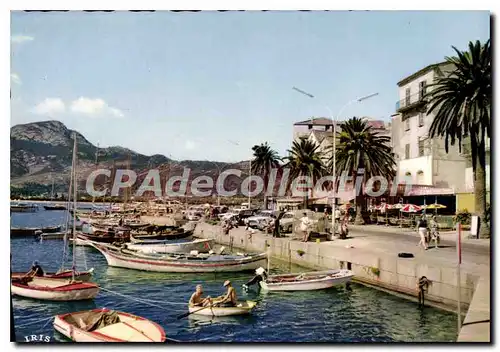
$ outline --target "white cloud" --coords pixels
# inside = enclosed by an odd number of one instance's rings
[[[14,43],[20,43],[28,41],[33,41],[35,37],[23,35],[14,35],[12,36],[11,37],[11,42]]]
[[[116,108],[110,106],[103,100],[99,98],[93,99],[84,97],[80,97],[72,102],[70,108],[72,112],[81,114],[86,115],[90,117],[100,117],[107,116],[119,118],[125,117],[124,116],[123,112]]]
[[[196,148],[196,143],[190,140],[186,140],[185,143],[185,149],[190,150],[192,150]]]
[[[46,98],[46,99],[37,105],[33,108],[33,112],[36,114],[43,115],[48,115],[65,112],[64,111],[66,110],[64,102],[59,98]]]
[[[22,82],[18,74],[14,73],[11,73],[10,78],[12,83],[19,85],[23,84],[22,83]]]

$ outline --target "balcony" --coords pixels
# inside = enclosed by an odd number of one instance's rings
[[[421,91],[419,93],[413,94],[404,98],[396,103],[396,112],[400,113],[414,108],[420,107],[426,104],[428,100],[428,98],[424,97],[424,93],[425,92]]]

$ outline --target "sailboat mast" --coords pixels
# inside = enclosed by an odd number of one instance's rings
[[[53,173],[51,173],[52,183],[51,197],[51,201],[55,200],[54,199],[54,180]]]
[[[77,155],[76,150],[77,146],[76,133],[74,133],[74,138],[73,159],[73,163],[72,172],[74,181],[73,184],[73,248],[72,252],[73,256],[72,267],[72,282],[75,278],[75,274],[76,266],[75,268],[76,244],[76,221],[77,199],[77,185],[76,172],[77,158],[76,160]]]
[[[95,170],[99,169],[98,168],[98,160],[99,148],[99,144],[98,142],[96,151],[95,156]],[[96,202],[95,201],[95,196],[93,196],[92,199],[92,203]]]

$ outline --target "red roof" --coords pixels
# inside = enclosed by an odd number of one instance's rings
[[[318,118],[313,118],[308,120],[297,122],[293,125],[321,125],[326,126],[324,125],[333,126],[332,119],[323,117],[316,117]]]

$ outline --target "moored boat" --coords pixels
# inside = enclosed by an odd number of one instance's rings
[[[241,315],[250,314],[254,307],[256,306],[257,302],[253,301],[240,301],[233,307],[217,307],[209,306],[204,308],[197,306],[189,306],[189,313],[194,314],[206,316],[213,316],[217,317],[228,316]]]
[[[43,206],[45,210],[51,211],[52,210],[65,210],[67,209],[66,206],[62,205],[54,205],[50,204],[52,205],[45,205]]]
[[[41,277],[43,278],[59,280],[72,280],[72,270],[66,270],[55,273],[44,273],[44,276]],[[78,281],[89,281],[92,277],[94,269],[92,268],[85,271],[78,272],[77,270],[74,274],[74,279]],[[23,278],[27,273],[23,272],[11,272],[11,278],[15,280]],[[35,276],[34,279],[39,278]]]
[[[127,313],[100,308],[100,309],[63,314],[55,316],[53,326],[58,332],[75,342],[164,342],[166,338],[164,329],[156,323],[142,317]]]
[[[337,269],[339,270],[320,271],[297,274],[274,275],[267,278],[259,283],[262,289],[269,291],[304,291],[324,289],[330,288],[334,286],[344,284],[350,281],[354,275],[352,271],[344,269]]]
[[[168,254],[143,254],[101,243],[91,242],[89,243],[103,254],[110,266],[120,267],[145,271],[198,273],[203,272],[237,272],[254,270],[259,267],[267,265],[267,257],[266,253],[241,255],[230,255],[200,254],[196,255]]]
[[[34,204],[11,204],[10,209],[11,212],[24,212],[22,213],[30,212],[34,212],[38,211],[38,206]]]
[[[38,233],[37,236],[38,236],[40,240],[47,240],[64,239],[65,235],[67,236],[71,234],[71,232],[66,232],[68,233],[62,232],[58,232],[54,233]]]
[[[12,295],[20,296],[28,298],[57,301],[67,301],[86,300],[95,298],[99,292],[99,287],[97,284],[86,282],[69,282],[64,280],[39,277],[29,280],[17,279],[13,279],[11,283],[11,291]]]
[[[137,243],[150,240],[156,241],[161,240],[168,240],[189,239],[193,234],[195,230],[189,230],[187,231],[183,229],[179,229],[174,231],[165,233],[147,234],[131,234],[130,240],[134,243]]]
[[[145,253],[188,253],[192,251],[204,252],[208,252],[214,244],[214,240],[210,239],[197,239],[192,241],[173,240],[173,241],[168,240],[155,243],[147,243],[142,242],[138,243],[129,243],[125,244],[126,248],[131,250],[140,252]]]

